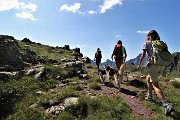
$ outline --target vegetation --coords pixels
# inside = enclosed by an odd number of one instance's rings
[[[89,120],[131,120],[135,119],[127,103],[121,97],[116,94],[112,95],[105,95],[99,96],[94,94],[101,90],[101,84],[99,79],[96,74],[96,67],[89,64],[85,64],[84,70],[88,73],[89,79],[87,80],[82,80],[77,77],[74,73],[78,71],[71,68],[67,68],[65,69],[59,66],[53,66],[49,64],[44,64],[47,69],[47,79],[43,80],[38,80],[33,77],[27,76],[25,75],[21,78],[17,80],[0,80],[0,119],[15,120],[75,120],[73,119],[82,120],[82,119]],[[180,83],[176,82],[172,83],[168,81],[178,76],[173,72],[166,77],[161,77],[160,79],[161,87],[164,93],[168,100],[172,105],[175,110],[175,112],[172,117],[168,117],[163,114],[164,110],[161,106],[161,103],[155,94],[153,97],[153,102],[148,102],[144,100],[144,93],[142,93],[138,96],[146,107],[151,109],[153,113],[155,119],[167,120],[180,119],[180,98],[177,96],[180,96]],[[60,60],[65,58],[72,59],[75,57],[71,55],[72,50],[65,50],[61,48],[56,48],[52,50],[50,46],[35,44],[27,45],[40,56],[46,56],[49,58],[53,58],[61,62]],[[46,109],[53,105],[57,105],[63,102],[65,98],[69,97],[79,97],[78,104],[71,106],[58,114],[60,115],[48,114],[45,113]],[[146,90],[146,85],[144,79],[137,79],[137,81],[142,81],[137,84],[130,82],[125,84],[131,86],[134,85],[138,89],[142,90]],[[143,69],[142,73],[138,73],[135,66],[131,67],[127,67],[129,71],[134,74],[138,74],[142,75],[146,74],[146,68]],[[41,105],[38,107],[29,107],[37,102]],[[27,44],[19,41],[21,47],[23,47]],[[67,83],[64,87],[62,80],[67,80]],[[56,76],[60,76],[59,80]],[[60,50],[61,54],[58,54]],[[87,93],[91,93],[90,95]]]

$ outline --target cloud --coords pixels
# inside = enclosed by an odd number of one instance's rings
[[[86,47],[88,45],[77,45],[77,47]]]
[[[93,10],[88,11],[89,14],[96,14],[97,12]]]
[[[18,5],[18,0],[0,0],[0,11],[3,11],[12,9],[17,7]]]
[[[116,38],[121,37],[121,35],[115,35]]]
[[[104,0],[104,1],[103,5],[98,6],[100,7],[100,13],[105,13],[108,9],[112,9],[113,6],[118,5],[122,5],[123,4],[122,1],[124,0]]]
[[[24,12],[18,13],[15,14],[17,18],[25,19],[29,19],[34,21],[35,19],[33,15],[29,12],[28,12],[22,11]]]
[[[65,10],[70,11],[74,13],[78,12],[80,8],[81,4],[79,3],[74,3],[74,5],[70,6],[69,6],[66,4],[60,7],[60,11],[61,11]]]
[[[34,16],[33,16],[32,12],[35,12],[37,8],[37,5],[30,2],[31,3],[26,4],[23,2],[19,2],[19,0],[0,0],[0,11],[4,11],[13,9],[17,9],[21,11],[21,13],[15,13],[15,14],[17,18],[26,19],[35,20]]]
[[[93,15],[91,14],[104,13],[108,10],[113,8],[113,6],[118,5],[123,5],[123,0],[104,0],[102,4],[102,6],[101,4],[97,10],[93,10],[81,11],[79,10],[81,6],[81,3],[74,3],[74,5],[69,5],[65,4],[60,7],[60,11],[69,11],[74,13],[78,13],[83,15],[88,14]],[[92,2],[98,1],[96,0],[92,0]],[[100,11],[99,9],[100,7]]]
[[[142,31],[140,30],[136,32],[139,34],[147,34],[149,31],[150,30]]]
[[[28,10],[34,12],[36,11],[37,7],[37,5],[32,3],[26,4],[22,2],[18,4],[20,5],[17,6],[17,9]]]

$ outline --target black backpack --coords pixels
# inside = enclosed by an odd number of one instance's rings
[[[102,58],[101,51],[97,51],[95,56],[97,60],[98,59],[101,59]]]

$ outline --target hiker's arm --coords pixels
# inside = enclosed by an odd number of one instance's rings
[[[111,58],[113,61],[113,56],[114,56],[112,53]]]
[[[141,67],[142,62],[146,54],[146,49],[143,49],[142,56],[141,54],[139,65],[138,64],[138,69],[142,68]]]
[[[115,53],[115,49],[114,48],[112,55],[111,56],[112,61],[113,59],[113,57]]]
[[[94,62],[96,59],[96,52],[94,56]]]

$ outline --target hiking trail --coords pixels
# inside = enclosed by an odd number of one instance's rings
[[[101,84],[101,90],[96,91],[96,95],[117,95],[121,96],[124,100],[129,106],[131,110],[132,115],[138,118],[139,119],[144,120],[146,120],[144,119],[149,120],[153,119],[153,112],[144,105],[143,101],[141,101],[139,97],[137,96],[143,92],[144,94],[146,91],[147,90],[143,90],[137,87],[134,86],[137,84],[143,84],[141,83],[137,83],[140,81],[132,77],[130,77],[128,82],[132,83],[129,85],[127,85],[127,84],[123,82],[121,85],[121,92],[118,92],[118,89],[114,87],[110,87],[104,84]],[[115,85],[114,81],[113,79],[113,84]]]

